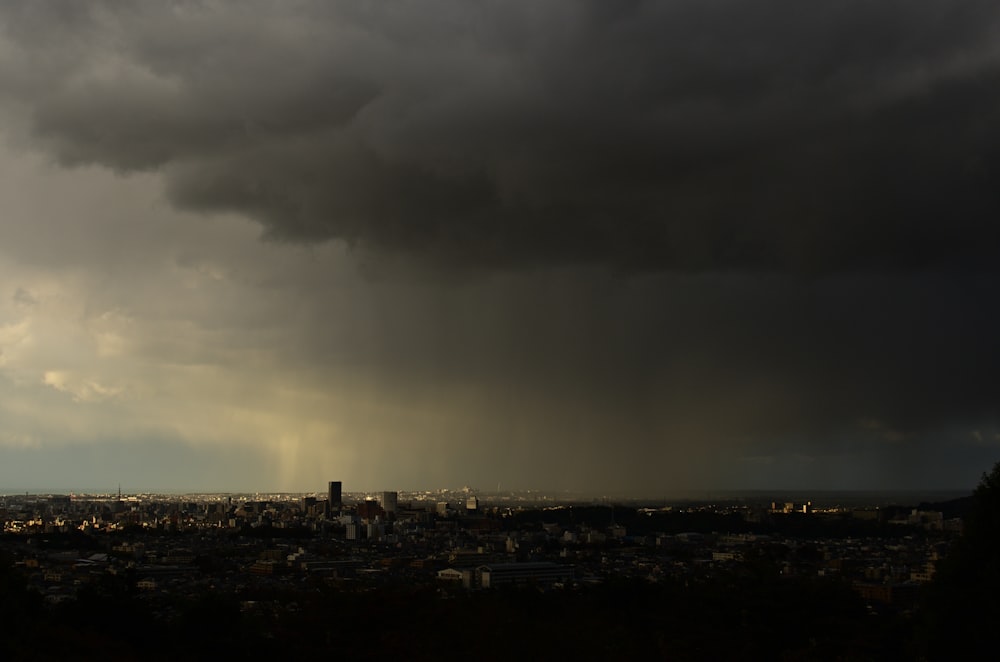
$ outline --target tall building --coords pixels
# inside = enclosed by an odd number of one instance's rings
[[[341,481],[330,481],[328,484],[328,507],[331,512],[339,512],[341,509],[343,504],[342,499],[342,485]]]
[[[318,514],[325,513],[325,507],[321,509],[319,513],[317,511],[317,504],[321,502],[315,497],[303,497],[302,502],[302,511],[305,516],[315,516]]]
[[[365,520],[372,520],[383,517],[384,511],[377,501],[373,499],[366,499],[357,505],[357,513],[359,517]]]
[[[382,492],[381,503],[382,508],[386,515],[395,515],[397,511],[398,493],[394,491],[387,491]]]

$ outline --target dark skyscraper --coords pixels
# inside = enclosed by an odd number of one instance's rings
[[[340,510],[342,505],[342,485],[341,481],[330,481],[328,485],[328,506],[331,512]]]

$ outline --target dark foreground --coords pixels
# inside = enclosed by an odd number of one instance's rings
[[[330,588],[292,594],[262,594],[247,602],[211,592],[152,608],[114,581],[82,590],[77,600],[49,606],[27,587],[15,569],[6,566],[0,579],[0,614],[7,634],[0,644],[0,658],[11,660],[85,659],[116,660],[215,659],[334,655],[351,659],[445,659],[512,660],[557,656],[563,659],[702,660],[749,659],[796,660],[872,660],[915,659],[925,656],[917,618],[893,613],[872,614],[854,591],[836,581],[779,577],[765,566],[694,583],[623,582],[561,590],[530,587],[468,593],[431,587],[355,591]]]

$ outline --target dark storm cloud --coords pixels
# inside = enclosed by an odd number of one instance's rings
[[[506,267],[561,262],[658,269],[757,268],[817,272],[862,268],[910,268],[986,262],[998,237],[1000,150],[1000,57],[996,48],[1000,9],[985,0],[794,3],[790,1],[436,2],[162,3],[37,3],[4,9],[6,35],[19,59],[3,68],[7,95],[30,111],[32,136],[66,164],[97,163],[123,171],[154,169],[165,171],[171,199],[185,209],[241,211],[259,220],[273,237],[297,240],[345,239],[366,250],[416,255],[435,263]]]
[[[25,280],[3,300],[12,319],[42,316],[69,264],[86,277],[67,300],[123,313],[93,322],[109,353],[82,365],[28,349],[26,325],[0,326],[5,364],[52,399],[77,394],[97,411],[97,396],[128,380],[138,363],[170,366],[166,379],[199,385],[199,376],[172,377],[177,366],[210,373],[195,396],[239,411],[276,412],[267,429],[293,449],[300,419],[303,465],[317,466],[310,450],[344,451],[378,474],[389,464],[412,479],[414,462],[444,479],[549,486],[802,484],[854,487],[973,484],[1000,440],[998,274],[993,262],[1000,227],[1000,12],[991,1],[665,0],[659,2],[39,2],[0,6],[0,101],[6,130],[65,166],[91,165],[152,174],[114,180],[99,169],[61,170],[57,180],[5,177],[8,205],[2,247],[19,263],[54,270],[59,279]],[[258,244],[239,218],[212,219],[146,208],[160,183],[177,207],[198,212],[233,211],[257,220],[281,245]],[[61,206],[56,191],[95,190]],[[121,374],[98,369],[120,352]]]
[[[465,384],[473,389],[485,374],[499,404],[506,398],[518,402],[507,415],[523,419],[531,402],[547,402],[596,417],[615,414],[629,420],[632,440],[645,447],[682,448],[745,439],[753,448],[798,446],[803,452],[859,443],[877,446],[932,435],[959,422],[971,429],[1000,426],[993,374],[1000,360],[994,339],[1000,331],[1000,315],[991,304],[998,280],[936,274],[840,276],[803,280],[774,275],[722,275],[646,276],[609,282],[601,274],[575,271],[543,277],[517,277],[456,292],[431,293],[407,286],[382,286],[369,293],[369,304],[378,312],[346,342],[361,359],[384,366],[396,387],[420,390],[435,384]],[[311,360],[319,356],[332,322],[320,321],[305,325],[316,338],[306,342]]]

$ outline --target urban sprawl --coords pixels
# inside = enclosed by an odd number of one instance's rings
[[[912,505],[848,505],[742,500],[719,502],[640,503],[599,500],[570,503],[539,493],[480,493],[470,489],[407,493],[347,494],[335,480],[320,494],[199,495],[108,494],[100,495],[8,495],[0,498],[4,549],[24,572],[31,587],[52,604],[74,599],[80,590],[109,576],[126,579],[139,598],[169,611],[170,596],[222,591],[241,600],[242,609],[278,612],[295,608],[295,601],[259,599],[273,588],[285,596],[321,587],[357,591],[404,584],[434,587],[444,595],[527,585],[543,591],[571,590],[615,580],[694,581],[737,568],[750,559],[771,558],[782,577],[833,577],[848,583],[873,611],[904,612],[914,606],[920,585],[932,579],[936,563],[962,528],[962,520],[940,510]]]

